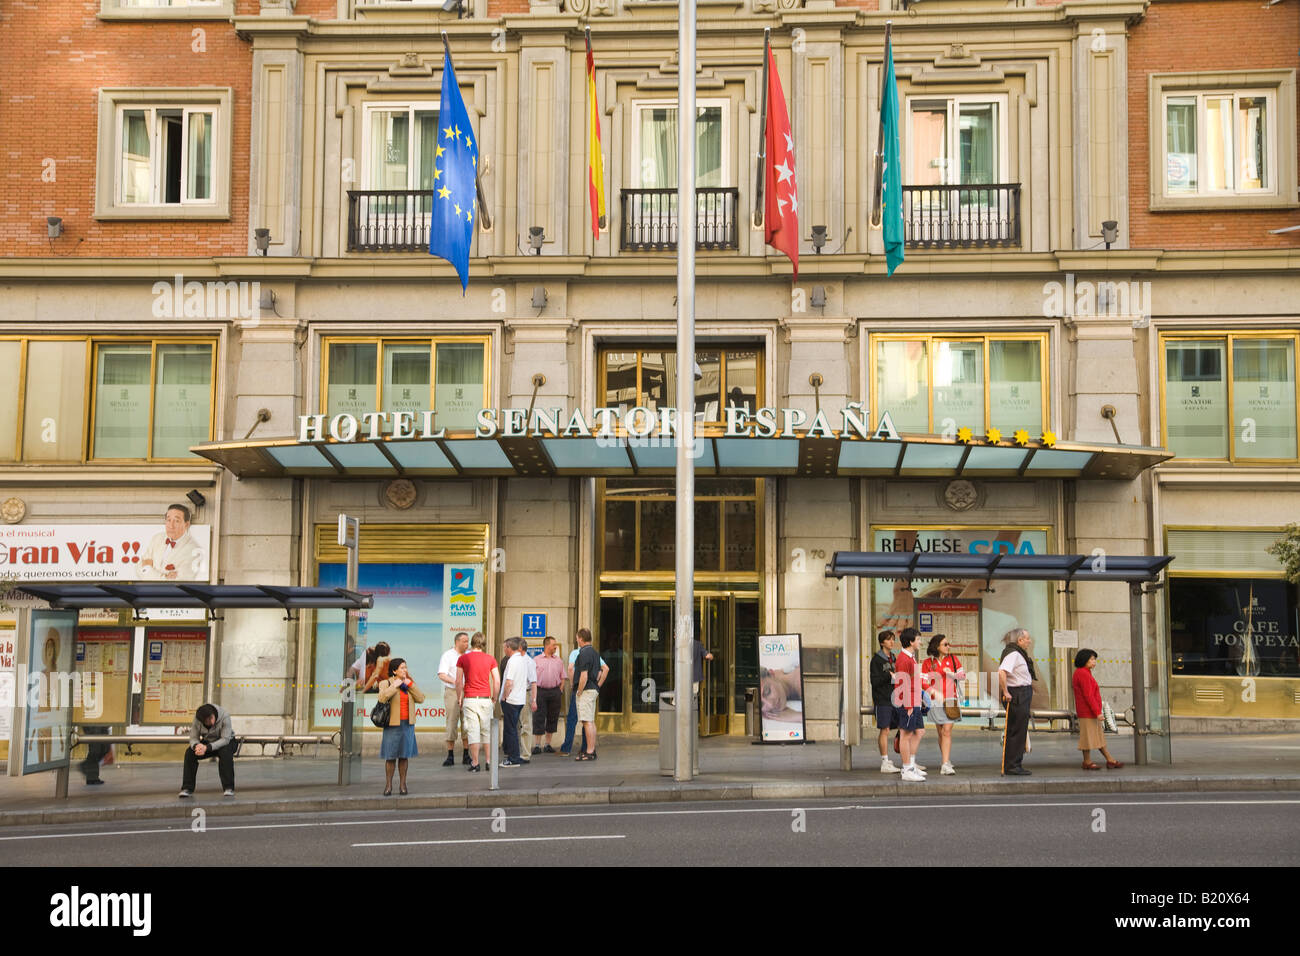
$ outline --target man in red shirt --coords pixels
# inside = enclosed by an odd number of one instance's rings
[[[468,772],[480,772],[479,747],[488,743],[494,701],[497,696],[500,682],[499,669],[493,657],[485,653],[486,639],[482,632],[475,632],[470,641],[470,650],[458,659],[456,689],[464,724],[464,733],[468,739],[471,761]]]
[[[916,755],[924,729],[921,671],[916,660],[916,640],[919,635],[918,630],[908,627],[899,634],[901,649],[895,667],[894,684],[894,703],[899,715],[900,738],[899,747],[903,764],[901,779],[910,782],[924,782],[926,773],[916,765]]]

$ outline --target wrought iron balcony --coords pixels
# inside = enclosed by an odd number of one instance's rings
[[[986,247],[991,246],[1019,247],[1021,241],[1020,204],[1021,183],[962,186],[903,186],[903,210],[906,248]]]
[[[348,190],[348,252],[427,252],[429,245],[430,216],[432,204],[432,191],[404,190]]]
[[[676,249],[678,240],[677,188],[646,188],[621,190],[622,225],[620,247],[623,251],[664,251]],[[738,248],[738,189],[734,187],[698,187],[696,191],[696,244],[698,249],[721,250]]]

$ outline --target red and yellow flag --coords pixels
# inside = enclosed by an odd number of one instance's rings
[[[599,112],[597,99],[594,61],[589,32],[586,38],[586,64],[587,72],[589,156],[588,165],[589,193],[593,237],[598,239],[600,230],[606,220],[605,186],[604,181]]]

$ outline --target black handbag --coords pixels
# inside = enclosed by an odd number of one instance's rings
[[[388,726],[391,714],[391,704],[387,701],[375,703],[370,712],[370,719],[375,726],[381,728]]]

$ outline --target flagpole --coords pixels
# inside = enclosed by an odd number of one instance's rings
[[[885,56],[882,62],[880,92],[880,120],[878,134],[877,149],[874,156],[875,164],[873,206],[871,218],[871,227],[879,227],[881,223],[881,207],[884,139],[885,131],[884,99],[887,81],[883,74],[889,61],[888,52],[891,40],[892,20],[886,20]]]
[[[767,95],[769,78],[770,46],[770,28],[764,28],[764,45],[759,136],[755,189],[755,209],[752,222],[756,228],[764,224],[764,185],[766,150]]]
[[[696,116],[696,0],[679,0],[679,76],[678,121],[679,130],[678,207],[677,385],[676,526],[675,551],[676,575],[674,643],[676,724],[675,731],[675,781],[686,782],[692,779],[696,727],[693,722],[692,655],[694,591],[694,474],[695,260],[696,244],[695,187],[696,173],[695,138]]]

